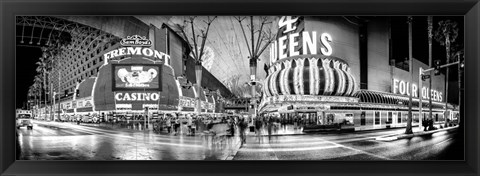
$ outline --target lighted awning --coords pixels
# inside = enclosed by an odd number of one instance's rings
[[[388,104],[389,105],[399,105],[408,106],[409,102],[409,97],[396,94],[382,92],[367,90],[361,90],[354,94],[355,97],[359,98],[359,102],[362,103]],[[437,109],[444,109],[445,103],[441,102],[432,102],[432,108]],[[414,107],[418,107],[419,105],[419,99],[417,98],[412,98],[412,106]],[[422,100],[423,104],[422,103],[423,107],[427,108],[429,103],[428,99],[424,99]],[[448,104],[448,108],[451,109],[454,107],[450,104]]]

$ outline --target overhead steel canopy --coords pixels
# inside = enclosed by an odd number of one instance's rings
[[[97,29],[85,25],[54,17],[48,16],[17,16],[16,18],[17,32],[16,30],[17,45],[31,47],[41,47],[50,45],[56,38],[67,38],[73,41],[81,41],[79,42],[71,42],[68,49],[73,49],[78,50],[84,46],[88,46],[98,40],[102,40],[104,42],[108,42],[117,38],[117,37]]]

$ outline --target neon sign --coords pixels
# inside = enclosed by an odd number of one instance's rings
[[[111,88],[118,89],[160,89],[160,75],[161,69],[158,65],[146,64],[142,65],[124,64],[114,64],[112,69],[114,78],[113,77],[114,82],[114,86]]]
[[[319,53],[317,45],[317,41],[320,40],[322,47],[320,47],[320,53],[323,55],[328,56],[332,55],[333,51],[330,42],[332,42],[332,38],[330,34],[326,33],[321,33],[319,39],[316,31],[309,32],[309,31],[298,32],[294,32],[298,27],[294,25],[300,17],[293,18],[290,16],[282,16],[278,24],[280,29],[285,26],[285,30],[282,32],[283,36],[279,37],[271,46],[270,55],[270,64],[272,64],[278,60],[288,57],[311,54],[315,54]],[[294,50],[301,45],[302,50]]]
[[[160,97],[161,96],[157,93],[116,93],[115,95],[115,99],[118,101],[158,101]]]
[[[121,40],[120,43],[123,46],[151,46],[152,44],[152,42],[144,36],[134,35],[132,36],[127,36],[127,38]]]
[[[418,87],[416,84],[410,85],[410,83],[406,81],[400,80],[394,78],[393,80],[392,91],[395,94],[407,95],[409,96],[411,92],[413,93],[411,97],[417,97],[419,96],[419,92]],[[435,101],[441,102],[443,99],[442,95],[443,96],[442,92],[435,90],[434,89],[430,90],[426,87],[422,87],[422,91],[421,89],[423,99],[428,99],[430,98],[428,93],[429,91],[432,96],[432,100]],[[412,91],[411,91],[410,92],[410,88],[411,86]]]
[[[108,62],[107,61],[114,58],[126,56],[134,56],[134,55],[150,57],[154,59],[156,61],[162,61],[170,59],[170,56],[162,52],[149,48],[147,47],[150,47],[152,43],[149,39],[146,39],[146,37],[142,37],[138,35],[135,35],[131,36],[127,36],[127,38],[126,39],[122,39],[120,43],[123,47],[110,51],[104,54],[105,63],[104,64],[105,66]]]
[[[170,56],[162,52],[157,51],[150,48],[132,47],[121,47],[123,48],[116,49],[108,52],[104,54],[104,56],[105,60],[106,60],[118,57],[127,56],[138,55],[152,57],[159,60],[169,59],[171,57]]]

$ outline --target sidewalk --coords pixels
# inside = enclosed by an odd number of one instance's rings
[[[272,127],[271,132],[271,136],[283,136],[296,135],[300,135],[309,134],[304,132],[302,127],[294,127],[296,126],[290,124],[286,125],[283,125],[283,126],[278,123],[275,123],[275,126]],[[247,136],[268,136],[268,127],[264,126],[262,126],[260,130],[260,134],[257,134],[257,128],[256,130],[254,126],[249,126],[248,128],[247,126],[246,132]],[[250,128],[254,128],[252,132]]]
[[[433,134],[434,133],[444,131],[450,131],[457,130],[458,126],[459,125],[451,127],[450,127],[428,131],[418,131],[414,132],[411,134],[406,134],[400,133],[402,134],[396,134],[381,136],[376,138],[375,140],[382,141],[392,141],[400,139],[404,139],[413,137],[418,136]]]

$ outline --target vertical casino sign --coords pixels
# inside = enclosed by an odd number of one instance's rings
[[[278,26],[277,39],[271,44],[270,55],[270,65],[280,60],[290,57],[305,55],[315,55],[320,54],[324,56],[329,56],[333,54],[333,50],[331,44],[332,40],[332,36],[326,32],[319,34],[315,31],[306,31],[304,26],[305,21],[303,16],[282,16],[278,22]]]
[[[162,52],[160,52],[151,48],[152,42],[144,36],[134,35],[121,40],[120,43],[122,47],[108,52],[104,54],[105,66],[110,62],[111,68],[111,83],[112,91],[114,94],[115,110],[143,110],[146,108],[153,110],[158,110],[161,96],[162,86],[162,67],[166,59],[170,59],[170,56]]]

